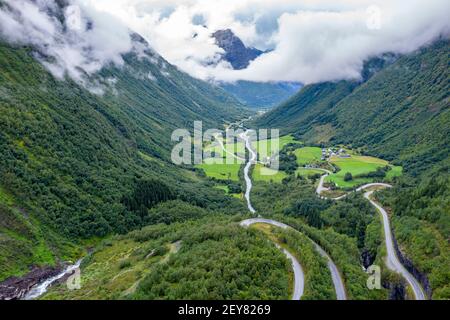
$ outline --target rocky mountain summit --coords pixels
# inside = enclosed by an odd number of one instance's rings
[[[246,81],[237,81],[233,83],[224,83],[220,86],[250,108],[261,109],[268,109],[288,99],[297,92],[301,87],[301,83],[289,82],[277,82],[269,83]],[[234,70],[241,70],[247,68],[251,62],[266,52],[255,48],[246,46],[241,39],[234,34],[230,29],[216,31],[213,35],[217,45],[225,51],[222,56],[222,60],[229,62]]]
[[[264,52],[255,48],[247,47],[245,45],[240,38],[239,38],[229,29],[224,30],[219,30],[214,33],[213,36],[216,40],[217,45],[225,51],[223,58],[224,60],[229,62],[235,70],[239,70],[247,68],[251,61],[255,60],[259,56],[264,53]]]

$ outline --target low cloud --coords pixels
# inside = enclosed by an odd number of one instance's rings
[[[297,81],[308,83],[359,77],[364,60],[386,52],[407,53],[431,42],[440,36],[447,36],[450,29],[448,15],[450,4],[449,0],[395,0],[391,1],[375,0],[354,0],[340,1],[318,0],[213,0],[174,0],[166,1],[144,0],[117,0],[112,3],[108,0],[89,0],[92,6],[115,15],[131,28],[144,36],[160,54],[183,70],[198,78],[227,81],[245,80],[260,81]],[[265,54],[256,60],[245,70],[233,71],[227,63],[211,64],[220,57],[221,50],[210,36],[215,30],[230,28],[247,44],[263,50],[271,49],[270,53]]]
[[[10,41],[34,45],[42,54],[38,59],[59,78],[67,74],[75,79],[82,79],[84,73],[93,74],[109,63],[122,64],[122,55],[133,49],[129,30],[135,31],[144,37],[154,49],[170,62],[191,75],[205,80],[233,82],[239,80],[264,81],[295,81],[307,83],[344,79],[354,79],[359,77],[364,60],[388,52],[406,54],[442,36],[448,37],[450,30],[448,15],[450,4],[449,0],[350,0],[342,1],[320,0],[116,0],[69,0],[62,19],[53,13],[58,9],[52,0],[3,0],[7,5],[0,9],[0,34]],[[211,33],[229,27],[249,46],[269,51],[251,63],[247,69],[234,71],[228,63],[218,61],[223,51],[215,43]]]
[[[122,55],[132,49],[132,44],[129,30],[118,19],[107,13],[95,10],[92,6],[88,6],[82,1],[66,1],[68,5],[62,10],[53,0],[4,0],[5,5],[0,9],[0,36],[13,43],[31,45],[37,49],[36,57],[57,77],[61,78],[67,75],[82,83],[85,74],[89,75],[98,71],[107,64],[112,63],[119,65],[123,64]]]

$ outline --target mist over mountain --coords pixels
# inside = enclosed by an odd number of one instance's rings
[[[263,127],[279,127],[285,133],[292,133],[302,140],[317,144],[338,143],[364,148],[368,152],[387,159],[395,159],[400,163],[413,175],[418,175],[430,169],[430,162],[437,167],[448,167],[449,151],[445,145],[448,141],[450,122],[449,112],[448,53],[450,46],[449,40],[444,38],[427,47],[408,55],[398,56],[388,54],[368,60],[364,65],[361,81],[349,81],[325,82],[306,86],[290,99],[276,108],[256,120],[257,125]]]
[[[240,80],[258,82],[299,82],[304,84],[353,79],[359,79],[364,61],[387,52],[402,54],[410,53],[450,32],[448,17],[450,3],[446,0],[399,0],[393,1],[377,0],[341,1],[319,0],[315,1],[283,0],[224,0],[206,1],[196,0],[146,1],[121,0],[113,2],[106,0],[85,0],[93,6],[120,19],[132,29],[143,35],[155,49],[170,62],[193,76],[206,80],[233,82]],[[247,47],[257,48],[268,53],[258,57],[245,69],[235,70],[227,64],[215,63],[223,52],[215,42],[212,34],[218,30],[231,29]]]
[[[239,70],[247,68],[251,61],[252,61],[264,53],[264,52],[255,48],[247,48],[244,44],[230,29],[224,30],[219,30],[212,34],[216,41],[217,45],[226,52],[222,55],[222,59],[230,63],[235,70]]]
[[[289,98],[301,88],[301,84],[293,82],[263,82],[236,81],[232,82],[222,82],[220,86],[233,95],[243,103],[252,108],[261,109],[266,109],[272,107]],[[229,29],[216,31],[213,36],[218,46],[225,51],[221,56],[221,60],[230,63],[233,69],[240,70],[247,68],[252,61],[266,52],[253,48],[249,48]]]

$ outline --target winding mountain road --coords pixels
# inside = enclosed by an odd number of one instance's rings
[[[317,243],[312,240],[308,238],[314,245],[317,252],[327,260],[327,264],[330,271],[332,277],[332,281],[335,289],[337,300],[347,300],[344,283],[337,267],[334,263],[331,258]],[[286,254],[287,251],[284,249],[286,255],[293,261],[294,275],[294,290],[293,300],[296,300],[300,299],[303,293],[304,281],[304,275],[300,265],[294,257],[290,253]],[[274,220],[261,218],[251,218],[253,219],[248,219],[241,222],[240,225],[244,227],[248,227],[254,224],[261,223],[267,224],[287,230],[293,230],[299,232],[290,226],[280,222]],[[295,266],[294,262],[295,260],[299,267]],[[296,272],[296,267],[298,270],[299,275]],[[300,297],[297,299],[294,298],[296,296]],[[299,295],[300,291],[302,293]]]
[[[365,198],[381,213],[383,221],[383,225],[385,238],[386,250],[387,250],[386,265],[389,269],[402,275],[411,287],[414,293],[416,300],[426,300],[426,297],[421,285],[419,283],[406,269],[401,263],[397,256],[392,237],[392,233],[391,229],[388,215],[384,208],[382,207],[370,198],[374,191],[369,191],[364,194]]]
[[[394,245],[392,231],[390,227],[389,218],[387,212],[379,205],[370,198],[374,191],[368,191],[363,196],[379,211],[382,216],[386,248],[387,252],[386,265],[389,269],[402,275],[411,287],[415,296],[416,300],[425,300],[426,297],[422,288],[418,281],[411,275],[401,263],[397,256]],[[247,201],[247,205],[250,212],[254,213],[256,212],[251,203],[250,195],[252,187],[252,182],[249,173],[251,167],[256,161],[257,155],[252,147],[249,135],[249,129],[240,136],[245,142],[246,147],[249,151],[251,156],[244,169],[244,175],[246,183],[246,190],[245,197]],[[346,295],[344,283],[338,269],[330,257],[318,244],[313,241],[318,253],[327,259],[328,267],[331,273],[333,282],[338,300],[346,300]],[[293,264],[295,280],[293,299],[298,297],[299,300],[303,293],[304,281],[304,275],[300,265],[296,259],[287,250],[283,249],[283,251]],[[264,223],[285,229],[292,228],[287,225],[273,220],[260,218],[255,218],[242,221],[240,225],[246,227],[256,223]],[[317,195],[324,199],[329,199],[337,201],[345,198],[349,196],[351,192],[338,197],[332,198],[322,196],[322,192],[330,190],[323,186],[325,179],[331,172],[324,169],[319,170],[326,172],[322,176],[316,189]],[[352,192],[358,192],[372,188],[391,188],[391,185],[384,183],[371,183],[361,186]]]
[[[373,190],[365,193],[364,196],[377,210],[381,214],[382,218],[387,255],[385,261],[387,268],[401,275],[408,283],[412,289],[416,300],[426,300],[426,297],[421,285],[406,269],[401,263],[398,257],[394,246],[393,239],[392,230],[390,226],[389,217],[385,209],[370,198],[370,197],[374,192]],[[328,176],[329,172],[321,177],[316,192],[320,198],[335,200],[341,200],[353,193],[351,192],[336,198],[328,198],[320,195],[322,192],[329,189],[323,187],[324,179]],[[359,192],[367,189],[376,187],[380,188],[392,188],[391,184],[381,183],[372,183],[361,186],[352,192]]]
[[[324,187],[323,188],[324,181],[326,177],[330,174],[331,174],[331,172],[327,170],[323,169],[315,169],[314,167],[314,170],[320,170],[325,172],[327,174],[322,175],[319,181],[319,183],[316,189],[316,193],[320,196],[323,191],[327,191],[329,189]]]
[[[277,243],[277,247],[282,250],[287,257],[291,261],[294,273],[294,289],[292,297],[292,300],[300,300],[304,292],[305,276],[302,268],[300,264],[296,258],[287,250],[280,247]],[[287,225],[273,220],[261,218],[254,218],[252,219],[243,220],[240,224],[243,227],[249,227],[254,224],[261,223],[268,224],[284,229],[291,228]]]
[[[327,260],[327,264],[330,271],[332,277],[332,281],[335,288],[335,291],[337,300],[347,300],[347,297],[343,280],[342,279],[341,275],[337,267],[330,257],[318,244],[313,241],[313,243],[315,247],[319,254]]]
[[[314,245],[319,254],[327,260],[327,264],[331,274],[336,293],[337,300],[347,300],[344,283],[337,267],[327,253],[316,243],[310,239]],[[249,130],[239,136],[245,141],[246,148],[248,149],[251,156],[244,169],[244,176],[246,183],[246,190],[245,197],[247,201],[247,205],[250,212],[256,213],[256,211],[251,204],[250,195],[252,187],[252,182],[249,173],[251,167],[256,161],[257,157],[257,153],[253,150],[249,134]],[[300,264],[296,258],[290,253],[286,249],[282,248],[283,251],[288,258],[292,263],[294,274],[294,290],[292,300],[300,300],[304,291],[304,274]],[[246,227],[256,223],[264,223],[285,229],[289,229],[296,230],[291,227],[283,223],[268,219],[260,218],[246,219],[240,223],[241,226]]]

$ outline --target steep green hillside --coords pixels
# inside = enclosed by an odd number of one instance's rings
[[[158,181],[164,180],[173,196],[203,207],[220,208],[228,207],[231,212],[242,208],[240,203],[207,186],[190,171],[170,164],[170,152],[173,144],[170,140],[172,130],[179,128],[191,129],[195,120],[202,120],[205,128],[218,127],[226,120],[233,120],[246,114],[238,102],[223,91],[182,73],[148,49],[141,56],[131,53],[124,57],[125,65],[119,68],[110,65],[81,86],[68,79],[63,81],[55,79],[32,56],[32,48],[14,47],[1,42],[0,47],[0,221],[0,265],[0,280],[11,274],[24,273],[28,264],[52,263],[66,253],[77,254],[66,248],[62,239],[90,238],[116,232],[124,232],[144,224],[142,210],[125,206],[124,199],[142,185],[142,181],[154,180],[158,190]]]
[[[265,114],[255,121],[259,127],[270,126],[274,128],[278,128],[284,132],[294,133],[298,136],[308,133],[313,133],[314,141],[328,141],[332,134],[331,125],[334,120],[335,114],[328,112],[343,99],[352,93],[354,89],[361,85],[368,80],[377,72],[387,65],[395,61],[395,57],[391,55],[385,55],[381,58],[374,58],[365,63],[361,79],[360,81],[348,81],[328,82],[305,86],[294,96],[274,110]]]
[[[284,133],[296,133],[297,135],[306,131],[316,129],[317,132],[322,124],[325,128],[333,117],[326,112],[333,107],[338,102],[351,93],[353,89],[357,86],[356,82],[341,81],[336,83],[324,83],[306,86],[296,95],[291,98],[283,104],[272,111],[265,114],[256,121],[257,125],[261,127],[268,126],[279,129]]]

